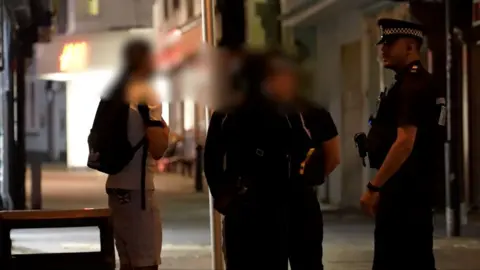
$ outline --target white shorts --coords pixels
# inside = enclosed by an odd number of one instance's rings
[[[141,190],[106,189],[109,196],[109,207],[112,213],[115,242],[121,265],[129,265],[132,267],[144,267],[161,265],[162,229],[159,208],[155,196],[155,191],[146,191],[145,198],[146,198],[145,211],[141,207]]]

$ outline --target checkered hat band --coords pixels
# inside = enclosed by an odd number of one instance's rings
[[[416,29],[406,28],[388,28],[386,29],[382,29],[383,31],[382,36],[393,35],[399,35],[397,34],[404,35],[409,35],[421,38],[423,38],[423,34],[422,31]]]

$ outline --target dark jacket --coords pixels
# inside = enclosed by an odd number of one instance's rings
[[[298,112],[280,112],[276,106],[268,102],[226,114],[215,112],[212,116],[205,145],[204,168],[207,181],[214,199],[222,205],[227,204],[241,193],[246,192],[253,201],[267,204],[287,195],[293,189],[301,189],[307,186],[299,175],[300,165],[312,144],[306,132]]]

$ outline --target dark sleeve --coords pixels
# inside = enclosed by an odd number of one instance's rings
[[[318,142],[325,142],[332,139],[337,136],[338,136],[338,132],[335,124],[329,112],[322,108],[315,109],[314,117],[312,122],[312,129],[314,129],[314,136],[317,137]]]
[[[406,126],[417,126],[420,124],[422,113],[422,106],[425,95],[427,91],[426,86],[421,80],[412,78],[406,78],[400,89],[399,93],[396,113],[397,115],[397,127]]]
[[[215,112],[212,115],[209,126],[205,143],[204,154],[204,171],[207,183],[208,183],[211,193],[214,198],[217,196],[222,180],[224,176],[224,166],[225,146],[225,142],[223,134],[222,124],[226,116],[227,115]]]

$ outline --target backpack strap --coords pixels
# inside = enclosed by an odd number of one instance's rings
[[[146,209],[146,172],[147,168],[148,148],[148,141],[145,136],[138,144],[134,147],[135,152],[136,152],[135,148],[139,144],[139,149],[142,145],[143,147],[141,165],[141,177],[140,181],[141,181],[140,185],[141,191],[141,209],[144,210]]]
[[[222,131],[223,129],[224,124],[228,117],[228,113],[227,115],[226,113],[222,120],[221,125]]]
[[[144,144],[148,142],[146,136],[144,136],[138,143],[134,145],[132,149],[134,154],[135,153],[144,145]]]
[[[300,121],[301,119],[302,126],[307,135],[310,139],[311,141],[312,139],[311,131],[307,128],[307,127],[305,123],[305,121],[302,113],[299,113]]]
[[[133,146],[132,150],[134,154],[141,148],[142,148],[141,168],[140,176],[141,200],[141,209],[144,210],[146,209],[146,196],[145,192],[146,184],[146,170],[148,154],[148,141],[146,136],[144,136],[138,143]]]

